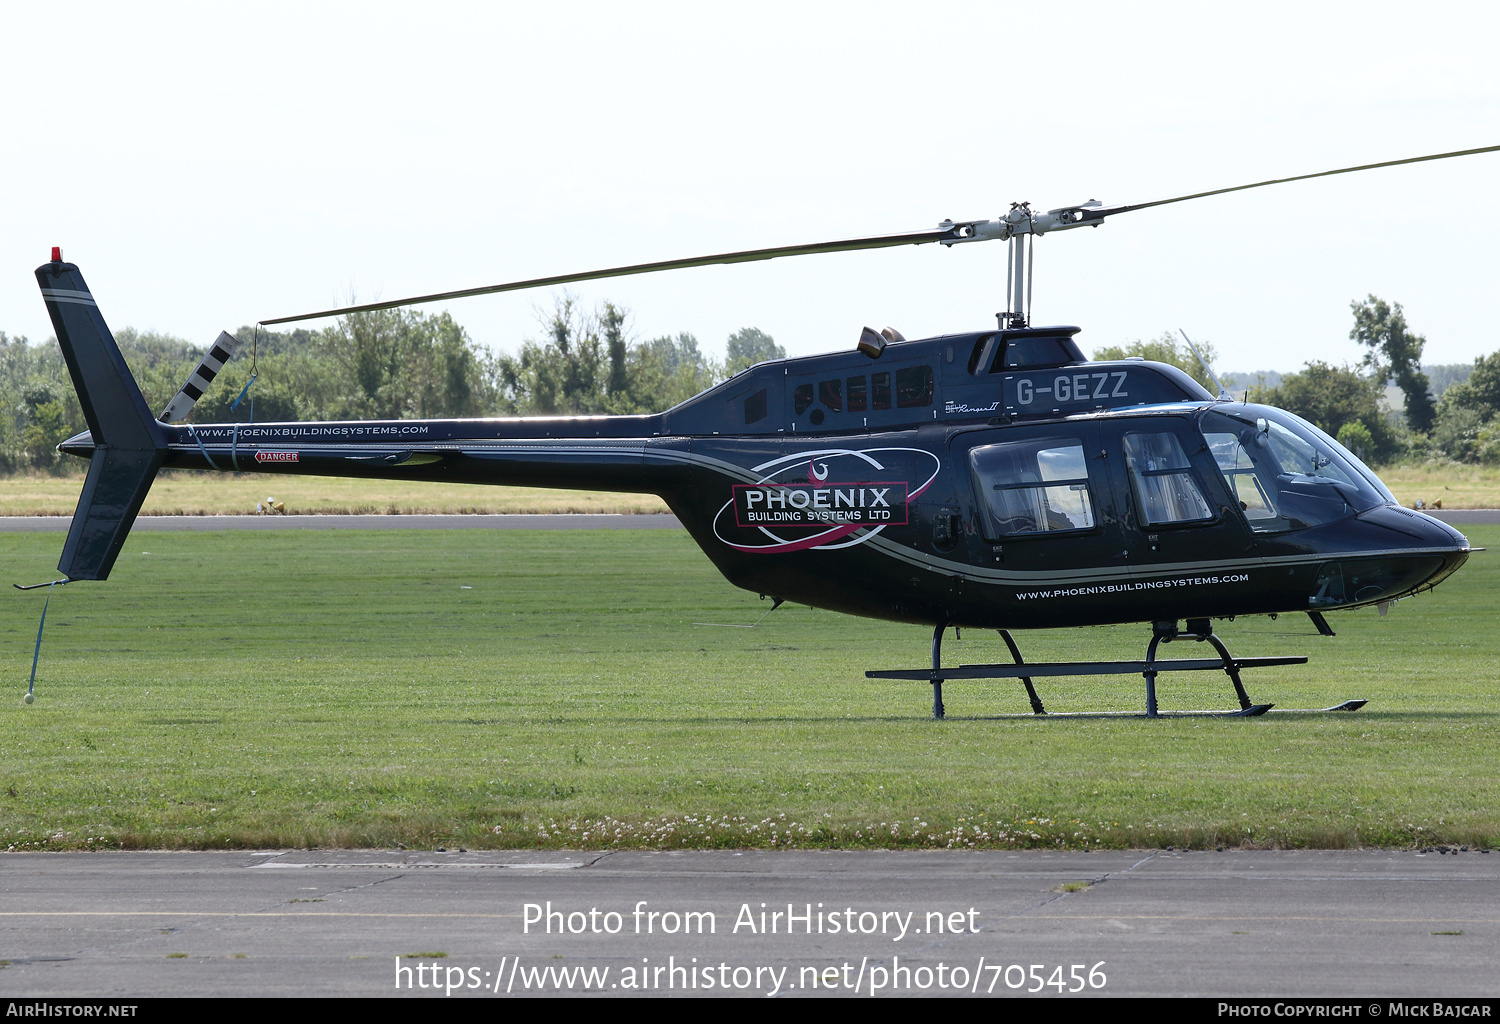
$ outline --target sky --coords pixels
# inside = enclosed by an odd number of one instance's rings
[[[933,228],[939,220],[999,217],[1017,200],[1045,209],[1086,201],[1135,202],[1368,162],[1500,143],[1500,77],[1491,51],[1500,9],[1486,4],[914,3],[346,3],[166,4],[4,5],[0,24],[0,330],[42,341],[52,333],[32,272],[57,244],[82,271],[111,326],[168,332],[206,345],[223,329],[336,305],[701,254]],[[1085,351],[1182,329],[1217,348],[1220,370],[1295,370],[1309,360],[1357,362],[1349,303],[1370,293],[1403,305],[1430,363],[1467,362],[1500,348],[1494,305],[1497,153],[1276,187],[1127,214],[1036,241],[1034,323],[1079,325]],[[1005,245],[992,242],[822,255],[596,282],[571,288],[586,308],[608,300],[629,309],[636,338],[688,331],[714,356],[735,329],[758,326],[796,356],[854,347],[863,326],[894,326],[909,338],[990,328],[1004,303]],[[545,291],[458,300],[443,306],[482,344],[513,353],[559,294]]]

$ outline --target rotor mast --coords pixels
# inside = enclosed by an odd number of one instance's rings
[[[998,315],[1001,329],[1023,329],[1028,326],[1034,258],[1034,238],[1045,233],[1088,225],[1098,226],[1107,214],[1118,209],[1105,207],[1095,199],[1083,204],[1056,209],[1042,213],[1033,211],[1027,202],[1012,203],[1010,211],[999,219],[963,222],[943,221],[938,227],[954,236],[939,240],[944,246],[973,241],[1000,240],[1008,242],[1006,286],[1007,309]]]

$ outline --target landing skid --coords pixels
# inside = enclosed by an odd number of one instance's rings
[[[1350,712],[1359,710],[1369,702],[1364,699],[1352,699],[1330,707],[1317,709],[1277,709],[1277,713],[1313,713],[1336,712]]]
[[[1156,715],[1149,715],[1144,712],[1050,712],[1043,715],[1029,714],[1005,714],[983,717],[987,719],[1034,719],[1041,718],[1062,720],[1089,719],[1142,719],[1151,718],[1162,719],[1218,717],[1259,717],[1269,712],[1275,705],[1253,705],[1248,709],[1224,710],[1205,709],[1201,710],[1159,711]]]
[[[1368,701],[1356,699],[1326,708],[1308,709],[1277,708],[1272,704],[1254,705],[1249,709],[1225,710],[1175,710],[1159,711],[1154,717],[1141,712],[1049,712],[1040,715],[1020,713],[978,716],[981,720],[1033,719],[1142,719],[1153,717],[1161,719],[1217,717],[1258,717],[1274,711],[1275,714],[1316,714],[1354,711],[1364,706]]]
[[[1153,635],[1144,661],[1041,663],[1026,664],[1011,634],[1005,630],[999,630],[1015,661],[1012,665],[968,665],[944,668],[941,664],[941,643],[948,624],[936,625],[932,643],[932,668],[925,670],[866,671],[866,678],[926,681],[933,686],[933,715],[936,720],[947,717],[941,688],[944,681],[954,679],[1016,678],[1024,684],[1032,709],[1032,715],[1004,715],[995,717],[1103,718],[1108,717],[1259,717],[1273,710],[1274,704],[1253,704],[1239,675],[1242,669],[1307,663],[1303,656],[1235,658],[1212,631],[1209,619],[1188,619],[1186,633],[1179,630],[1176,622],[1153,622]],[[1046,710],[1033,684],[1033,678],[1084,675],[1129,675],[1140,674],[1146,682],[1146,708],[1144,712],[1052,713]],[[1156,679],[1161,672],[1223,670],[1233,683],[1239,709],[1222,710],[1161,711],[1157,702]],[[1212,659],[1156,660],[1159,645],[1183,638],[1209,643],[1220,657]],[[1359,710],[1367,701],[1351,700],[1331,707],[1318,709],[1281,709],[1280,713],[1315,713]]]

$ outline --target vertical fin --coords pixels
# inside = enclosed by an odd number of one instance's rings
[[[36,275],[89,428],[93,445],[90,466],[58,568],[70,579],[106,580],[166,454],[166,433],[151,415],[138,388],[77,267],[57,259],[36,269]]]
[[[107,578],[136,518],[165,455],[164,451],[146,451],[97,447],[92,456],[88,472],[58,566],[69,580],[103,580]]]

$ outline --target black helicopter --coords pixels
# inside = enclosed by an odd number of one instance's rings
[[[79,271],[58,252],[35,272],[90,428],[59,447],[91,462],[59,566],[68,581],[105,579],[160,468],[418,479],[659,494],[728,581],[766,597],[933,628],[930,669],[869,672],[868,677],[931,682],[935,717],[944,717],[942,683],[953,678],[1018,678],[1035,714],[1046,714],[1032,679],[1057,675],[1142,674],[1147,686],[1146,716],[1159,716],[1155,680],[1161,671],[1223,670],[1234,685],[1239,708],[1221,714],[1255,716],[1273,707],[1249,700],[1241,669],[1306,662],[1304,657],[1234,658],[1214,632],[1212,619],[1303,611],[1328,636],[1324,611],[1387,603],[1437,584],[1462,565],[1472,549],[1464,536],[1434,518],[1402,508],[1376,475],[1334,439],[1289,412],[1212,394],[1177,367],[1149,361],[1088,362],[1073,339],[1078,327],[1028,327],[1029,243],[1037,234],[1099,224],[1109,215],[1280,182],[1497,150],[1485,148],[1341,169],[1134,205],[1089,203],[1041,212],[1019,203],[998,220],[942,223],[932,231],[725,254],[525,281],[265,320],[266,325],[466,296],[720,263],[911,244],[1009,240],[1008,305],[996,328],[907,342],[897,331],[864,329],[854,351],[760,363],[662,414],[629,416],[178,425],[239,343],[224,333],[160,418],[151,415]],[[1153,632],[1144,662],[1026,664],[1009,630],[1147,622]],[[949,626],[1000,630],[1015,663],[943,668],[941,642]],[[1180,638],[1208,642],[1214,658],[1158,661],[1158,645]],[[1320,710],[1355,710],[1363,700]]]

